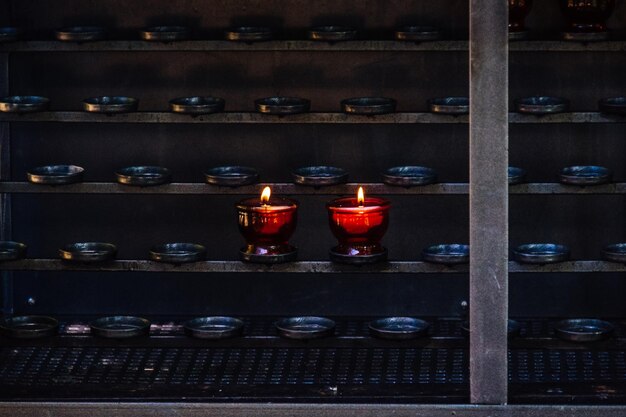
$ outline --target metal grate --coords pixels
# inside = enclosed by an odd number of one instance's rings
[[[296,385],[427,384],[462,384],[467,382],[468,355],[463,349],[418,349],[254,348],[234,349],[208,348],[80,347],[19,347],[0,349],[0,385],[43,386],[73,385],[78,384],[119,386],[186,385]]]

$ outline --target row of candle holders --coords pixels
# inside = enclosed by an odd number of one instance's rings
[[[298,316],[279,320],[273,323],[278,335],[287,339],[302,340],[318,339],[335,335],[336,323],[330,318],[313,316]],[[223,316],[197,317],[186,322],[182,326],[186,335],[190,337],[207,340],[220,340],[242,336],[244,332],[244,321],[238,318]],[[372,337],[391,340],[408,340],[421,338],[429,336],[430,324],[424,320],[412,317],[387,317],[374,320],[368,323],[369,332]],[[126,339],[150,335],[151,322],[147,319],[135,316],[106,316],[88,323],[91,334],[98,337],[113,339]],[[557,337],[570,342],[594,342],[609,338],[616,330],[612,323],[597,319],[585,319],[565,319],[554,323],[552,329]],[[52,317],[30,315],[0,319],[0,333],[6,337],[31,339],[49,337],[57,335],[60,321]],[[522,327],[519,322],[509,319],[507,329],[508,339],[519,336]],[[467,337],[470,332],[469,321],[460,321],[461,332]]]
[[[225,107],[225,100],[219,97],[207,96],[191,96],[172,99],[168,104],[171,112],[195,116],[223,112]],[[385,97],[355,97],[342,100],[340,103],[343,113],[362,115],[382,115],[396,112],[396,99]],[[254,100],[256,111],[262,114],[285,115],[306,113],[310,111],[311,103],[307,98],[275,96]],[[566,98],[547,96],[531,96],[515,100],[515,111],[525,114],[543,115],[567,112],[571,104]],[[99,96],[85,99],[83,103],[84,112],[114,114],[137,112],[140,100],[126,96]],[[0,98],[0,112],[19,113],[31,113],[44,111],[49,108],[50,100],[42,96],[9,96]],[[465,97],[442,97],[430,99],[427,103],[432,113],[451,115],[463,115],[469,113],[469,99]],[[599,110],[604,113],[622,115],[626,114],[626,96],[602,98],[598,103]]]
[[[296,169],[292,173],[292,179],[295,184],[317,188],[342,184],[348,182],[348,172],[341,168],[330,166],[310,166]],[[82,182],[84,174],[84,168],[74,165],[49,165],[33,168],[27,172],[27,180],[33,184],[52,185],[61,185]],[[119,184],[142,187],[162,185],[173,181],[170,169],[154,166],[133,166],[121,169],[115,173],[116,179]],[[433,169],[421,166],[400,166],[387,169],[382,174],[383,184],[406,187],[429,185],[437,182],[437,174]],[[255,168],[238,166],[222,166],[209,169],[205,174],[205,182],[212,185],[230,187],[236,187],[255,184],[259,181],[259,174]],[[562,168],[559,179],[562,184],[583,186],[604,184],[611,181],[612,173],[608,168],[591,165],[578,165]],[[524,169],[516,167],[508,167],[508,181],[510,185],[520,184],[524,182],[527,174]]]
[[[289,244],[288,240],[295,229],[297,207],[271,205],[273,212],[257,211],[264,208],[251,198],[237,204],[240,231],[248,244],[240,251],[243,261],[262,263],[280,263],[295,260],[298,250]],[[386,229],[387,213],[381,202],[374,216],[372,206],[363,207],[364,211],[370,207],[370,214],[351,207],[341,206],[347,199],[338,199],[328,204],[330,227],[340,244],[330,251],[331,260],[342,263],[357,264],[371,263],[386,260],[387,250],[379,244]],[[116,258],[117,248],[113,243],[97,242],[79,242],[66,245],[58,250],[59,256],[63,261],[86,264],[111,261]],[[547,264],[567,261],[570,257],[570,249],[565,245],[553,243],[530,243],[517,246],[512,251],[512,259],[523,264]],[[201,244],[176,242],[157,245],[150,249],[149,256],[151,261],[175,264],[198,262],[206,260],[207,249]],[[427,262],[446,265],[456,265],[469,263],[469,244],[436,244],[422,250],[422,259]],[[25,258],[27,247],[22,242],[0,241],[0,261],[5,262]],[[603,247],[602,256],[607,261],[626,264],[626,243],[613,243]],[[337,210],[353,209],[341,216]],[[372,220],[380,222],[375,224]]]
[[[610,37],[606,24],[615,7],[616,0],[596,0],[592,2],[563,0],[558,0],[567,23],[566,29],[562,34],[563,40],[581,41],[585,42],[605,40]],[[509,40],[527,39],[528,31],[525,27],[525,20],[532,8],[533,0],[509,0]],[[170,42],[186,40],[190,39],[192,30],[188,26],[150,26],[138,32],[140,39],[147,41]],[[316,41],[337,42],[357,39],[358,31],[355,27],[340,25],[325,25],[312,27],[308,32],[308,39]],[[238,26],[224,31],[224,38],[233,41],[251,42],[268,41],[274,39],[278,30],[270,27],[262,26]],[[72,26],[55,30],[55,38],[60,41],[81,42],[99,41],[106,39],[106,30],[99,26]],[[417,25],[405,25],[396,29],[393,36],[397,40],[418,42],[442,39],[442,33],[437,27]],[[0,32],[0,42],[16,41],[20,35],[20,30],[15,27],[1,27]]]

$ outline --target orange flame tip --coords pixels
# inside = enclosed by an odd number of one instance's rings
[[[271,190],[269,186],[266,186],[263,190],[261,196],[261,202],[264,203],[268,203],[270,199],[271,194]]]

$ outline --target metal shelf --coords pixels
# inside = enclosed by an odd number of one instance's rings
[[[265,186],[271,186],[274,194],[297,195],[354,195],[361,185],[371,194],[384,195],[467,195],[469,188],[468,183],[440,183],[423,186],[405,187],[391,186],[380,183],[355,183],[317,188],[287,183],[263,183],[235,188],[215,186],[202,183],[172,183],[160,186],[144,187],[135,187],[106,182],[91,182],[54,186],[34,184],[26,182],[0,182],[0,193],[27,194],[145,194],[202,195],[255,195],[260,193]],[[564,185],[557,183],[527,183],[510,186],[510,195],[575,195],[579,194],[590,195],[626,194],[626,183],[616,183],[594,186],[580,186]]]
[[[62,42],[51,40],[42,41],[21,41],[0,45],[0,52],[117,52],[132,51],[145,52],[156,51],[185,52],[226,51],[230,52],[243,51],[320,51],[324,52],[331,51],[349,52],[354,51],[398,52],[407,51],[437,51],[464,52],[468,51],[468,40],[447,40],[427,42],[410,42],[390,40],[361,40],[332,43],[303,40],[281,40],[253,43],[244,43],[219,40],[196,40],[165,43],[157,42],[147,42],[139,40],[115,40],[95,42],[79,43]],[[584,43],[553,40],[509,42],[509,51],[516,52],[620,52],[626,51],[626,41],[622,40]]]
[[[101,264],[74,264],[65,262],[58,259],[25,259],[0,264],[0,270],[27,271],[111,271],[152,272],[229,273],[261,273],[265,272],[282,273],[424,273],[464,273],[468,271],[467,265],[461,265],[452,267],[424,262],[400,261],[394,261],[371,265],[356,266],[339,264],[328,261],[301,261],[272,265],[252,264],[239,261],[206,261],[179,265],[154,262],[147,260],[118,260]]]
[[[208,115],[192,116],[167,112],[139,112],[111,115],[84,112],[80,111],[52,111],[28,114],[0,113],[0,122],[52,122],[105,123],[153,123],[194,124],[198,123],[239,124],[249,123],[256,124],[276,123],[283,124],[413,124],[421,123],[426,124],[466,124],[470,121],[467,115],[454,116],[422,112],[406,112],[372,116],[358,115],[330,112],[310,113],[282,116],[266,115],[254,112],[227,112]],[[509,122],[515,124],[540,124],[549,123],[553,124],[576,123],[626,123],[626,117],[615,115],[608,115],[597,112],[573,112],[539,116],[514,113],[509,113]]]
[[[396,274],[411,273],[468,273],[468,265],[447,266],[419,261],[393,261],[370,265],[356,266],[339,264],[328,261],[299,261],[281,264],[271,265],[254,264],[237,261],[205,261],[180,265],[154,262],[147,260],[117,260],[100,264],[92,264],[70,263],[57,259],[25,259],[21,260],[0,263],[0,270],[13,271],[94,271],[117,272],[170,272],[203,273],[261,273],[265,272],[280,273],[386,273]],[[626,264],[615,263],[598,260],[581,260],[541,265],[520,264],[509,260],[509,273],[557,273],[626,272]]]

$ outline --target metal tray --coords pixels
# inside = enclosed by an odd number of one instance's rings
[[[44,316],[28,315],[30,316],[17,316],[8,318],[0,319],[0,334],[5,336],[14,338],[31,339],[53,336],[58,332],[59,322],[55,318]]]
[[[240,256],[242,261],[246,262],[264,264],[277,264],[289,262],[297,260],[298,250],[296,247],[289,245],[286,252],[278,254],[265,254],[249,253],[246,247],[240,249]]]
[[[441,98],[435,98],[428,100],[428,104],[431,112],[440,114],[457,115],[463,115],[469,113],[469,97],[443,97]]]
[[[18,39],[19,35],[19,30],[15,27],[0,27],[0,43],[5,42],[10,42],[15,41]]]
[[[562,262],[568,260],[570,256],[570,251],[568,246],[550,243],[533,243],[518,246],[513,251],[513,259],[519,263],[538,264],[542,264]]]
[[[233,41],[251,42],[266,41],[273,39],[273,33],[272,29],[268,27],[250,26],[242,26],[238,27],[232,28],[225,32],[225,39]]]
[[[301,317],[294,317],[280,320],[274,324],[280,336],[291,339],[300,339],[298,340],[314,339],[332,336],[335,330],[335,322],[329,318],[310,316],[305,316]]]
[[[575,342],[591,342],[603,340],[608,338],[613,334],[615,329],[613,325],[606,321],[595,319],[569,319],[560,321],[555,324],[554,331],[557,337],[564,340]]]
[[[206,256],[206,248],[200,244],[190,243],[165,243],[167,244],[158,245],[151,248],[149,254],[151,260],[159,262],[173,263],[178,264],[196,262],[204,260]]]
[[[520,335],[521,329],[521,324],[515,320],[509,319],[507,321],[507,336],[509,340]],[[470,325],[468,320],[461,322],[461,331],[465,336],[469,336],[470,332]]]
[[[383,174],[383,182],[388,185],[397,186],[402,186],[407,187],[412,186],[427,185],[436,182],[437,175],[433,169],[427,167],[417,166],[400,166],[387,169]]]
[[[302,167],[295,170],[292,174],[294,183],[301,185],[317,187],[334,185],[346,183],[348,178],[348,173],[341,168],[329,166],[311,166],[309,167]]]
[[[524,182],[526,177],[526,170],[516,167],[510,167],[512,166],[508,167],[508,184],[511,185],[515,185],[520,184]]]
[[[147,319],[131,316],[110,316],[97,319],[90,323],[91,331],[93,335],[106,338],[122,339],[149,335],[151,323]]]
[[[88,98],[83,101],[83,109],[88,112],[112,114],[119,113],[125,113],[137,111],[139,102],[136,98],[124,96],[102,96],[98,97],[94,97]]]
[[[610,37],[610,32],[606,31],[602,31],[600,32],[565,32],[561,33],[562,39],[567,41],[588,42],[595,42],[608,40]]]
[[[294,97],[269,97],[255,100],[255,107],[257,111],[264,114],[285,115],[302,113],[310,111],[310,101],[306,99]]]
[[[171,181],[171,173],[169,169],[155,166],[133,166],[131,167],[127,167],[120,170],[115,173],[118,183],[126,185],[139,186],[154,186],[164,184]]]
[[[422,259],[427,262],[449,265],[469,263],[469,245],[463,244],[439,244],[437,245],[429,246],[422,251]]]
[[[50,101],[48,98],[39,96],[9,96],[0,98],[0,112],[27,113],[45,111],[49,107]]]
[[[602,253],[603,259],[613,262],[622,263],[626,263],[626,243],[616,243],[614,244],[610,244],[604,247]]]
[[[105,38],[105,32],[103,28],[98,26],[75,26],[71,27],[67,27],[61,28],[55,31],[56,40],[72,42],[85,42],[101,40]]]
[[[608,98],[604,98],[599,101],[598,106],[600,111],[604,113],[616,114],[621,115],[626,115],[626,97],[610,97]]]
[[[187,336],[202,339],[213,339],[211,340],[223,339],[235,337],[242,335],[244,324],[242,320],[233,317],[215,316],[191,319],[184,324],[184,329]]]
[[[340,101],[343,112],[351,114],[368,115],[375,115],[391,113],[395,112],[396,106],[396,102],[394,99],[382,97],[360,97],[356,98],[351,98]]]
[[[370,334],[374,337],[385,339],[405,340],[419,338],[427,335],[430,326],[428,322],[416,318],[408,317],[389,317],[375,320],[369,323],[369,328]]]
[[[20,259],[25,257],[27,249],[26,245],[22,243],[13,241],[0,241],[0,262],[9,261]]]
[[[117,252],[116,246],[110,243],[96,242],[81,242],[69,244],[59,250],[59,256],[64,260],[68,261],[88,263],[93,262],[102,262],[114,259]]]
[[[353,255],[347,254],[337,251],[337,247],[330,248],[329,255],[331,261],[343,264],[354,265],[365,265],[377,263],[386,261],[388,258],[388,249],[383,247],[383,251],[379,253],[372,254],[366,255]]]
[[[68,184],[80,182],[82,181],[84,173],[84,169],[81,167],[73,165],[50,165],[48,166],[36,167],[27,172],[27,177],[28,181],[35,184],[56,185]]]
[[[408,25],[397,28],[394,34],[396,40],[420,42],[425,41],[431,41],[438,40],[442,38],[442,32],[437,28],[430,26]]]
[[[560,175],[560,182],[564,184],[573,185],[597,185],[606,183],[610,181],[612,177],[612,174],[610,170],[604,167],[596,166],[570,166],[562,169]]]
[[[195,96],[191,97],[183,97],[170,100],[169,105],[172,112],[192,115],[207,114],[222,112],[225,106],[225,101],[221,98],[206,96]]]
[[[528,38],[529,36],[529,31],[527,30],[520,30],[516,31],[509,31],[508,36],[509,41],[515,41],[524,40]]]
[[[236,166],[225,166],[221,167],[215,167],[208,170],[205,174],[205,179],[207,183],[213,185],[235,187],[253,184],[259,181],[259,175],[256,169],[250,167]]]
[[[357,35],[356,29],[351,27],[345,26],[328,25],[326,26],[317,26],[310,29],[308,33],[309,39],[317,41],[322,41],[333,42],[354,40]]]
[[[190,34],[189,28],[182,26],[152,26],[140,31],[140,35],[141,39],[148,41],[168,42],[185,40],[189,38]]]
[[[534,96],[532,97],[527,97],[515,100],[515,107],[518,112],[528,114],[541,115],[565,112],[569,110],[569,101],[566,99],[558,97],[540,96]]]

